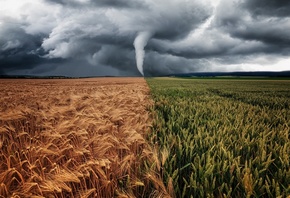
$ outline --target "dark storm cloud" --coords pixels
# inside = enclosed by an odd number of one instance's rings
[[[89,65],[87,64],[87,60],[82,59],[84,60],[78,59],[80,60],[68,60],[65,62],[61,64],[52,64],[54,63],[46,64],[42,65],[31,70],[30,69],[28,75],[35,75],[40,73],[45,76],[56,76],[54,75],[61,76],[83,77],[90,76],[123,76],[127,74],[128,75],[134,75],[134,73],[131,73],[127,71],[123,71],[116,69],[112,67],[100,65],[97,67],[93,65]],[[46,69],[47,70],[43,70],[46,68],[50,68],[50,70]]]
[[[2,71],[9,70],[15,70],[25,68],[31,68],[40,63],[41,59],[39,56],[34,54],[34,51],[41,46],[42,41],[41,36],[33,36],[25,33],[23,29],[18,27],[18,25],[12,23],[5,26],[0,29],[0,35],[4,35],[0,37],[0,63]]]
[[[137,0],[88,0],[84,1],[70,0],[46,0],[46,2],[53,3],[61,4],[62,5],[75,7],[84,6],[84,7],[89,6],[110,7],[113,8],[139,8],[143,6],[144,5],[143,1]]]
[[[85,57],[91,65],[104,65],[118,69],[136,75],[140,73],[136,70],[135,55],[135,51],[133,45],[134,40],[138,33],[145,31],[151,32],[153,38],[173,41],[184,38],[195,28],[206,20],[210,15],[212,8],[204,7],[204,4],[198,3],[190,3],[175,1],[169,2],[165,6],[163,0],[158,1],[146,1],[142,2],[142,6],[137,9],[132,9],[132,4],[137,5],[138,1],[127,6],[125,2],[121,1],[115,5],[114,1],[99,1],[94,3],[95,7],[86,7],[86,15],[82,12],[74,13],[65,17],[60,24],[54,28],[48,37],[44,39],[42,47],[47,53],[46,58],[78,58]],[[109,6],[105,9],[99,9],[100,4]],[[88,3],[92,5],[92,2],[87,1],[84,4]],[[122,9],[117,9],[122,4]]]
[[[142,1],[134,0],[100,0],[96,1],[92,0],[91,2],[94,4],[103,6],[116,7],[120,7],[135,8],[139,8],[144,5]]]
[[[290,4],[288,1],[275,1],[250,0],[243,2],[237,1],[233,1],[228,4],[225,4],[228,1],[222,1],[224,4],[219,4],[212,26],[225,34],[229,34],[231,38],[239,40],[241,46],[247,44],[246,48],[242,47],[237,51],[238,47],[234,46],[235,50],[231,47],[226,49],[227,54],[239,54],[243,55],[255,53],[258,54],[290,54],[290,35],[288,34],[290,31],[290,21],[289,17],[284,17],[285,14],[282,14],[281,10],[288,9]]]
[[[225,14],[225,11],[230,9],[225,6],[219,6],[215,21],[216,28],[222,29],[225,33],[229,33],[232,37],[237,38],[244,40],[250,40],[259,41],[266,44],[270,47],[274,46],[273,50],[276,51],[275,46],[277,45],[282,47],[282,49],[289,46],[290,42],[290,37],[288,33],[290,30],[290,22],[289,18],[280,17],[274,16],[276,15],[270,16],[253,17],[253,9],[242,9],[241,4],[235,3],[237,4],[230,5],[232,9]]]
[[[280,61],[290,56],[290,26],[289,9],[290,5],[289,1],[251,0],[220,0],[216,7],[212,5],[212,0],[201,1],[195,0],[59,0],[43,0],[45,1],[28,3],[21,9],[16,11],[20,13],[16,16],[0,13],[0,71],[9,73],[25,71],[35,74],[59,74],[78,75],[106,75],[110,72],[114,75],[141,75],[136,67],[135,47],[141,57],[145,48],[144,61],[144,70],[146,75],[156,75],[200,71],[209,71],[239,69],[235,64],[265,64],[271,60]],[[138,36],[138,42],[134,42]]]
[[[129,49],[120,47],[119,46],[109,45],[103,45],[99,51],[98,51],[90,57],[89,62],[93,65],[98,65],[109,66],[115,68],[117,68],[122,71],[130,73],[132,75],[139,75],[139,73],[134,64],[133,68],[131,63],[135,61],[135,53],[133,49],[134,48]]]
[[[0,35],[4,35],[0,37],[0,70],[4,73],[17,70],[23,70],[32,69],[44,63],[51,64],[60,64],[65,61],[58,58],[49,60],[40,56],[44,53],[41,47],[44,36],[43,34],[33,35],[26,33],[24,29],[19,26],[15,21],[10,21],[7,24],[2,26],[0,30]]]
[[[0,67],[0,75],[6,75],[6,71],[5,73]]]
[[[146,76],[155,76],[156,74],[161,75],[167,75],[179,73],[186,73],[194,71],[203,71],[205,70],[210,71],[210,69],[211,65],[207,61],[200,59],[189,59],[172,55],[170,54],[160,54],[156,52],[150,51],[148,51],[144,63],[144,67],[146,68],[145,73]]]
[[[246,8],[254,15],[259,15],[276,16],[280,16],[284,17],[286,16],[290,16],[290,1],[288,0],[248,0],[242,5]]]

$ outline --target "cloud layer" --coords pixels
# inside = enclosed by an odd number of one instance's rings
[[[161,75],[175,73],[202,71],[266,70],[286,70],[290,61],[290,2],[283,0],[272,1],[268,0],[222,0],[218,1],[210,0],[201,1],[195,0],[65,0],[40,0],[36,2],[31,0],[23,0],[21,4],[14,2],[18,0],[0,0],[2,7],[0,11],[0,73],[15,74],[56,75],[81,76],[96,75],[141,75],[136,66],[136,58],[134,42],[143,44],[141,39],[136,39],[137,35],[148,34],[144,44],[145,52],[139,51],[140,56],[144,54],[144,71],[145,75]],[[143,57],[141,57],[137,62],[142,63]]]

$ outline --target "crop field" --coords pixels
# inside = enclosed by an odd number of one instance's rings
[[[153,161],[157,156],[146,141],[146,135],[149,128],[150,118],[147,109],[152,103],[149,97],[149,90],[145,80],[141,78],[97,78],[93,79],[34,80],[30,79],[16,80],[0,80],[0,197],[32,197],[37,198],[44,197],[48,198],[57,197],[133,197],[166,196],[166,189],[158,174]]]
[[[92,198],[121,197],[161,197],[290,197],[290,137],[289,133],[290,119],[290,80],[244,79],[219,79],[147,78],[145,82],[143,78],[91,78],[87,79],[12,79],[0,79],[0,197],[64,198],[69,197]]]
[[[158,164],[159,170],[165,186],[173,186],[175,197],[290,197],[290,108],[290,80],[244,79],[189,79],[167,78],[148,78],[147,82],[150,86],[152,97],[156,104],[151,109],[154,118],[151,132],[149,136],[149,141],[158,152],[159,159]]]

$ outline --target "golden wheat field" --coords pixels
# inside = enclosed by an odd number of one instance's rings
[[[154,161],[157,157],[154,151],[146,142],[146,134],[149,129],[150,117],[145,109],[150,105],[149,90],[144,78],[94,78],[90,79],[45,79],[0,80],[0,197],[101,197],[148,197],[167,196],[166,189],[158,175]]]

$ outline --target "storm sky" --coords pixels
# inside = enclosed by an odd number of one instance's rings
[[[143,70],[146,76],[153,76],[177,73],[223,71],[275,71],[290,70],[290,0],[285,0],[0,0],[0,74],[87,76],[109,75],[120,76],[140,76]]]

